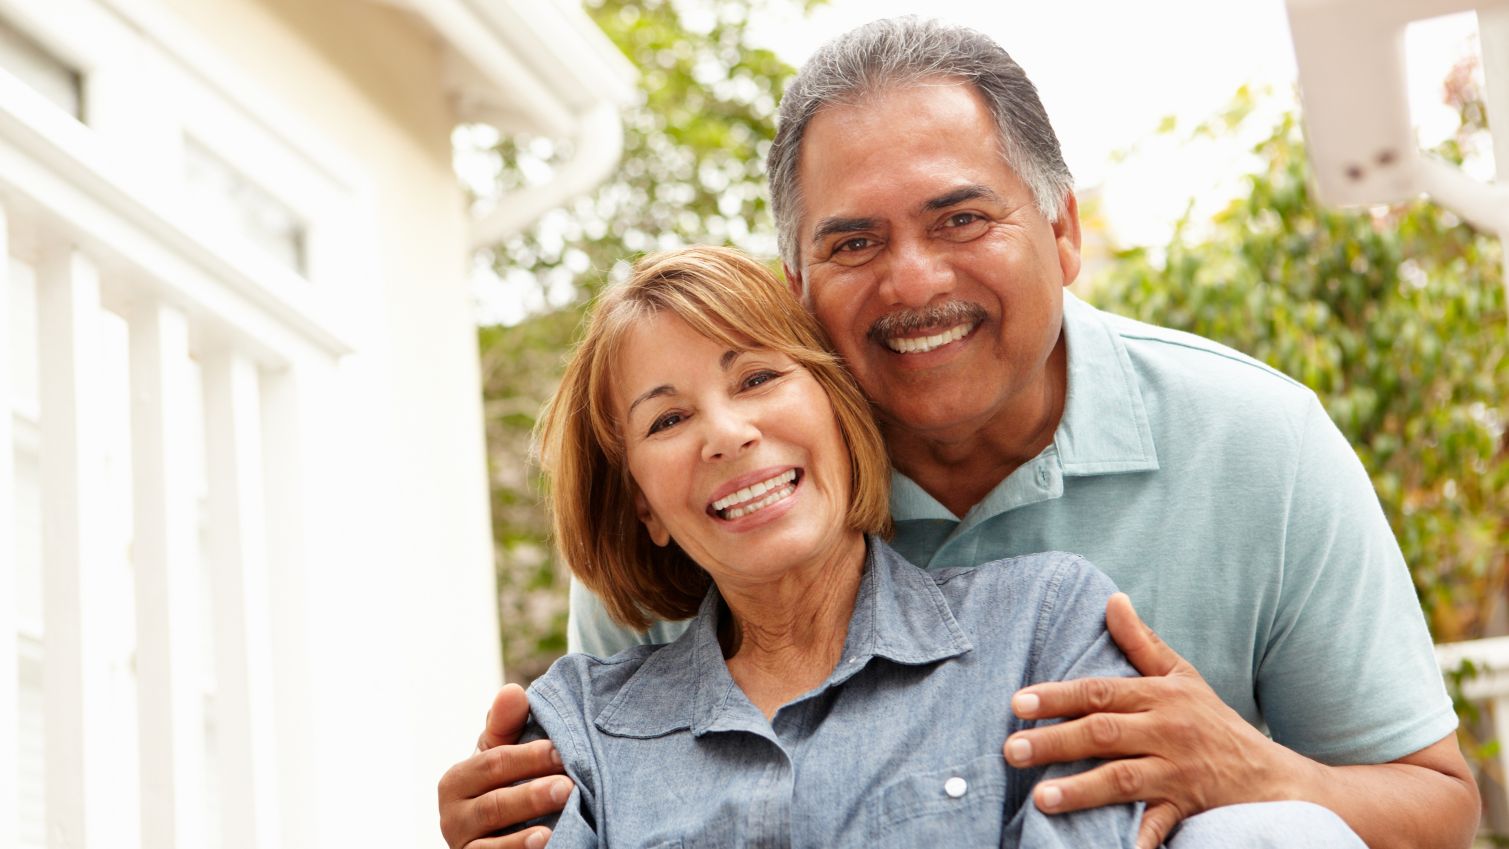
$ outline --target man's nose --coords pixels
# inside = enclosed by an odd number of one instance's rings
[[[954,271],[943,251],[926,239],[904,239],[893,242],[890,261],[885,269],[880,293],[892,304],[915,309],[923,307],[953,290],[956,282]]]
[[[718,405],[703,410],[702,419],[704,434],[702,457],[705,461],[735,458],[759,442],[760,430],[752,419],[733,405]]]

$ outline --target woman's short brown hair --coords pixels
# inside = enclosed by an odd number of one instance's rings
[[[737,250],[715,247],[694,247],[648,256],[637,263],[629,280],[605,290],[593,307],[582,338],[570,358],[561,383],[544,410],[536,434],[541,461],[548,478],[555,543],[563,559],[580,581],[601,599],[612,618],[633,629],[646,629],[654,618],[676,620],[694,616],[709,585],[708,575],[672,540],[666,547],[655,546],[636,511],[636,486],[627,469],[623,442],[613,405],[614,368],[628,333],[636,324],[658,313],[671,313],[708,338],[737,349],[761,348],[781,352],[805,368],[824,389],[850,453],[851,481],[847,525],[860,532],[890,534],[889,467],[884,445],[868,403],[854,380],[833,353],[819,324],[769,270]]]

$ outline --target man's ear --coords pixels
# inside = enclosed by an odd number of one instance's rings
[[[652,540],[657,546],[664,547],[668,544],[670,537],[667,529],[651,509],[641,492],[635,491],[635,504],[637,516],[644,525]]]
[[[1071,190],[1067,195],[1063,208],[1056,222],[1052,225],[1063,278],[1063,285],[1067,287],[1074,281],[1081,268],[1081,231],[1076,198]]]
[[[800,272],[793,271],[789,264],[782,262],[782,270],[792,294],[805,305],[806,301],[803,280]]]

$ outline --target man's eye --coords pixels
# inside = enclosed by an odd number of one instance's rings
[[[675,426],[685,417],[679,413],[668,413],[656,418],[652,423],[649,430],[649,434],[654,434]]]
[[[938,232],[946,239],[957,241],[965,241],[975,238],[984,233],[988,225],[988,220],[983,216],[974,212],[956,212],[947,216],[940,227]]]
[[[836,264],[844,266],[859,266],[875,256],[880,244],[879,240],[868,236],[853,236],[838,242],[831,249],[829,259]]]

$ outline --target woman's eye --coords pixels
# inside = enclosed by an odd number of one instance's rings
[[[744,383],[744,388],[748,389],[757,387],[763,385],[780,376],[780,373],[772,370],[762,370],[752,374],[745,378]]]
[[[656,418],[652,423],[649,430],[649,434],[654,434],[674,426],[680,422],[683,418],[682,414],[678,413],[667,413]]]

